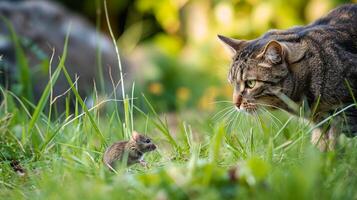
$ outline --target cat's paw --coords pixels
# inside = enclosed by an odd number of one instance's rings
[[[324,133],[320,130],[322,129],[317,129],[313,130],[311,140],[312,144],[314,144],[319,150],[323,152],[332,151],[335,149],[336,143],[336,132],[335,128],[331,128],[327,133]]]

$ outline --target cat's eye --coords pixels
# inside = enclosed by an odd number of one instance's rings
[[[246,86],[249,88],[253,88],[255,86],[256,82],[255,80],[247,80],[246,82]]]
[[[152,141],[150,139],[146,139],[145,141],[146,143],[150,143]]]

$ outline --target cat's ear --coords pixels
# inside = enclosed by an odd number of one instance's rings
[[[281,63],[284,56],[284,52],[282,44],[274,40],[270,41],[267,44],[264,49],[257,57],[258,58],[265,57],[263,58],[271,64],[277,64]]]
[[[244,46],[243,45],[247,43],[247,42],[243,40],[239,40],[227,37],[221,35],[217,35],[217,37],[233,51],[233,53],[235,53],[240,49]]]
[[[294,63],[298,61],[305,55],[306,49],[304,46],[298,43],[290,43],[280,42],[273,40],[268,42],[261,54],[260,54],[256,57],[264,57],[271,64],[277,64],[281,63],[284,59],[289,64]]]

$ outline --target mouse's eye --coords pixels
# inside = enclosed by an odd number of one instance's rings
[[[146,143],[150,143],[152,141],[150,139],[146,139],[145,141]]]

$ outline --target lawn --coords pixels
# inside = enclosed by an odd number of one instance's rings
[[[63,114],[54,120],[44,113],[40,113],[32,128],[30,126],[34,116],[29,116],[24,103],[10,92],[2,91],[5,98],[0,107],[1,164],[1,199],[125,199],[215,199],[230,198],[279,199],[356,199],[357,175],[355,169],[357,165],[357,140],[340,136],[337,150],[323,153],[317,150],[309,141],[311,125],[298,118],[282,112],[263,111],[258,116],[249,116],[232,111],[230,103],[221,102],[222,106],[218,106],[217,111],[203,113],[195,110],[186,112],[165,115],[156,113],[154,108],[147,102],[147,112],[135,107],[135,102],[128,99],[122,104],[107,102],[113,106],[125,106],[128,116],[113,109],[101,111],[95,107],[88,111],[89,115],[81,111],[76,115]],[[110,172],[103,164],[101,160],[106,147],[115,141],[127,139],[132,128],[151,137],[159,148],[145,157],[148,167],[137,165],[117,169],[116,173]]]

